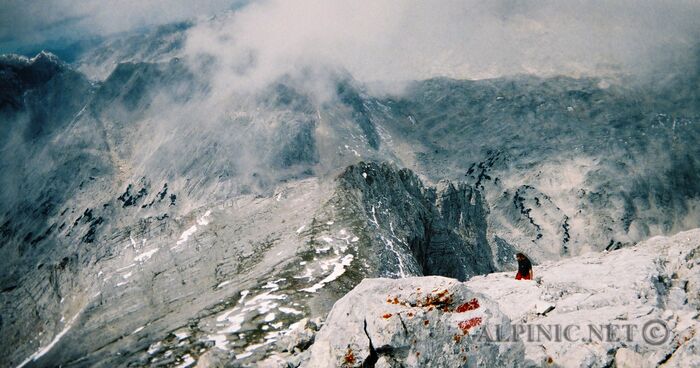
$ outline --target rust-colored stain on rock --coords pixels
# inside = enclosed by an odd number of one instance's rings
[[[475,297],[473,299],[457,307],[456,310],[457,313],[462,313],[473,310],[478,309],[480,306],[478,301]]]
[[[482,317],[475,317],[470,319],[462,321],[458,323],[458,327],[462,330],[464,334],[468,333],[469,330],[474,327],[480,325],[482,321]]]

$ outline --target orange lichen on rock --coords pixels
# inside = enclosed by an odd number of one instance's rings
[[[449,306],[452,302],[452,296],[450,295],[448,290],[444,290],[434,295],[430,294],[427,295],[422,303],[421,303],[423,307],[428,307],[430,311],[433,307],[437,308],[445,312],[449,312]]]
[[[391,313],[387,313],[383,315],[382,318],[387,319],[393,316],[392,315]]]
[[[474,297],[473,299],[457,307],[456,310],[457,313],[462,313],[467,311],[474,310],[480,307],[478,300]]]
[[[461,340],[461,336],[457,334],[456,333],[453,337],[454,341],[457,343],[459,343]]]
[[[461,329],[464,334],[467,334],[470,329],[481,324],[483,318],[479,317],[475,317],[470,319],[462,321],[458,323],[458,327]]]
[[[352,350],[349,347],[344,357],[344,364],[347,365],[353,365],[356,361],[356,359]]]

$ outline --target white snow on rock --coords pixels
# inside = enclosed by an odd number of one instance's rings
[[[229,326],[222,330],[218,331],[218,334],[228,334],[237,332],[241,329],[242,325],[245,320],[245,314],[237,314],[231,315],[231,313],[237,311],[239,308],[235,308],[218,317],[216,321],[227,321],[229,324]]]
[[[235,358],[239,360],[244,359],[253,355],[253,352],[248,351],[240,354],[236,354],[235,357]]]
[[[146,352],[150,355],[152,355],[158,352],[162,347],[162,342],[159,341],[149,346],[149,348]]]
[[[228,345],[227,347],[228,343],[226,336],[222,334],[218,334],[214,335],[208,335],[207,338],[209,341],[213,341],[216,348],[223,350],[229,350]]]
[[[207,210],[202,216],[197,219],[197,224],[201,226],[205,226],[209,224],[209,220],[208,219],[211,214],[211,210]]]
[[[176,245],[180,245],[186,242],[192,234],[193,235],[197,230],[197,225],[192,225],[192,226],[183,232],[180,237],[176,243]]]
[[[293,308],[287,307],[281,307],[279,308],[278,308],[280,312],[287,314],[297,315],[301,315],[304,313],[301,311],[297,310]]]
[[[196,223],[182,233],[180,237],[176,242],[176,246],[172,247],[172,250],[176,248],[180,245],[188,241],[188,240],[193,234],[197,232],[199,226],[205,226],[209,224],[209,219],[208,219],[211,214],[211,210],[207,210],[203,215],[197,218]]]
[[[181,364],[176,367],[178,368],[185,368],[190,366],[196,362],[194,358],[189,354],[185,354],[182,358],[183,362]]]
[[[190,335],[191,334],[187,331],[178,331],[174,333],[178,341],[183,340],[189,337]]]
[[[71,328],[79,315],[83,311],[81,310],[71,318],[68,322],[64,327],[62,331],[55,335],[52,341],[47,345],[34,353],[18,365],[17,368],[20,368],[24,366],[33,361],[35,361],[50,351],[63,337]]]
[[[134,258],[134,262],[144,262],[151,258],[151,257],[160,249],[156,247],[156,248],[146,251],[138,255]]]
[[[348,254],[343,257],[336,260],[338,260],[334,265],[334,268],[332,272],[322,280],[310,287],[301,290],[310,293],[314,293],[323,288],[326,284],[335,280],[339,277],[345,273],[345,268],[351,264],[354,258],[354,255]]]
[[[285,280],[281,279],[266,284],[271,290],[254,296],[248,300],[245,300],[250,291],[246,290],[240,293],[242,296],[236,306],[222,313],[216,317],[217,326],[224,328],[217,330],[217,335],[233,334],[240,331],[248,316],[252,312],[265,316],[263,321],[268,323],[276,320],[276,314],[272,311],[280,306],[280,301],[287,299],[286,295],[273,294],[272,292],[277,290],[278,287],[276,283]]]

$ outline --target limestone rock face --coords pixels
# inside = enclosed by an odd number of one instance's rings
[[[346,366],[409,367],[469,367],[473,366],[584,367],[695,367],[700,363],[698,351],[699,332],[700,229],[680,233],[672,237],[655,237],[634,247],[601,253],[593,253],[557,262],[548,262],[534,268],[535,281],[515,281],[512,273],[497,273],[474,277],[464,283],[440,277],[418,277],[395,280],[387,279],[366,279],[336,303],[309,351],[305,367]]]
[[[334,366],[357,367],[435,367],[491,366],[524,366],[524,347],[522,342],[503,343],[480,341],[484,326],[499,326],[506,329],[510,328],[509,318],[499,310],[498,304],[482,294],[475,292],[454,279],[433,276],[401,279],[365,279],[352,291],[338,301],[329,315],[326,324],[316,337],[316,341],[310,350],[310,359],[303,367],[329,367]]]
[[[700,230],[696,229],[678,234],[672,237],[655,237],[630,248],[600,253],[592,253],[557,262],[550,262],[534,267],[535,281],[516,281],[512,274],[497,273],[472,278],[466,283],[469,288],[479,291],[498,301],[500,308],[514,323],[532,326],[574,326],[573,341],[550,341],[544,337],[541,341],[526,342],[526,358],[543,366],[549,360],[566,367],[590,366],[603,367],[614,362],[626,361],[632,366],[657,366],[663,363],[669,366],[688,367],[698,365],[697,336],[700,331],[699,311],[700,249]],[[613,334],[607,336],[608,326],[612,326]],[[602,331],[603,339],[597,336]],[[594,341],[583,341],[590,338]]]
[[[339,204],[349,216],[362,220],[373,255],[375,275],[385,277],[403,277],[413,275],[440,275],[464,280],[473,275],[494,271],[493,253],[487,238],[487,224],[488,206],[479,190],[459,182],[442,181],[435,187],[426,186],[411,170],[398,168],[388,163],[361,162],[350,166],[339,176],[340,198]]]

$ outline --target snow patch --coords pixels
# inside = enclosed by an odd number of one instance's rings
[[[207,210],[201,217],[197,219],[197,224],[203,226],[205,226],[209,224],[209,220],[208,219],[211,214],[211,210]]]
[[[177,366],[177,368],[185,368],[195,363],[195,359],[190,356],[190,354],[186,354],[181,358],[183,359],[183,363]]]
[[[120,272],[135,266],[137,264],[133,263],[131,264],[130,264],[124,267],[117,269],[116,272]],[[98,275],[99,277],[99,274]]]
[[[148,350],[147,351],[148,355],[152,355],[158,352],[162,346],[162,341],[161,343],[160,341],[150,345]]]
[[[196,224],[192,226],[183,232],[180,237],[176,243],[176,246],[171,248],[173,249],[180,245],[184,243],[198,230],[198,226],[205,226],[209,224],[209,219],[208,219],[211,214],[211,210],[207,210],[205,213],[196,220]]]
[[[61,339],[70,329],[75,321],[82,311],[79,312],[71,318],[62,331],[58,333],[50,343],[45,347],[37,351],[31,355],[17,366],[17,368],[20,368],[33,361],[35,361],[50,351]]]
[[[301,290],[310,293],[314,293],[325,286],[326,284],[335,280],[339,277],[345,273],[345,268],[351,264],[354,258],[353,254],[348,254],[341,259],[339,263],[335,263],[333,271],[327,276],[325,278],[314,285],[308,288],[303,289]]]
[[[183,340],[189,337],[190,336],[189,332],[185,331],[179,331],[174,333],[178,340],[179,341]]]
[[[186,242],[190,236],[194,234],[197,230],[197,225],[193,225],[182,233],[179,239],[176,243],[176,247]]]
[[[235,355],[235,359],[239,359],[238,360],[247,358],[248,357],[252,356],[253,353],[251,352],[244,352],[246,353],[237,354]]]
[[[279,308],[278,308],[280,312],[287,314],[297,315],[301,315],[304,313],[301,311],[297,310],[293,308],[285,307],[281,307]]]
[[[147,251],[144,252],[137,256],[133,259],[135,262],[144,262],[151,258],[159,249],[160,248],[154,248],[154,249]]]
[[[228,341],[225,335],[219,334],[215,335],[208,335],[207,338],[210,341],[214,341],[214,346],[219,349],[227,351],[228,350],[229,350],[228,346]]]

